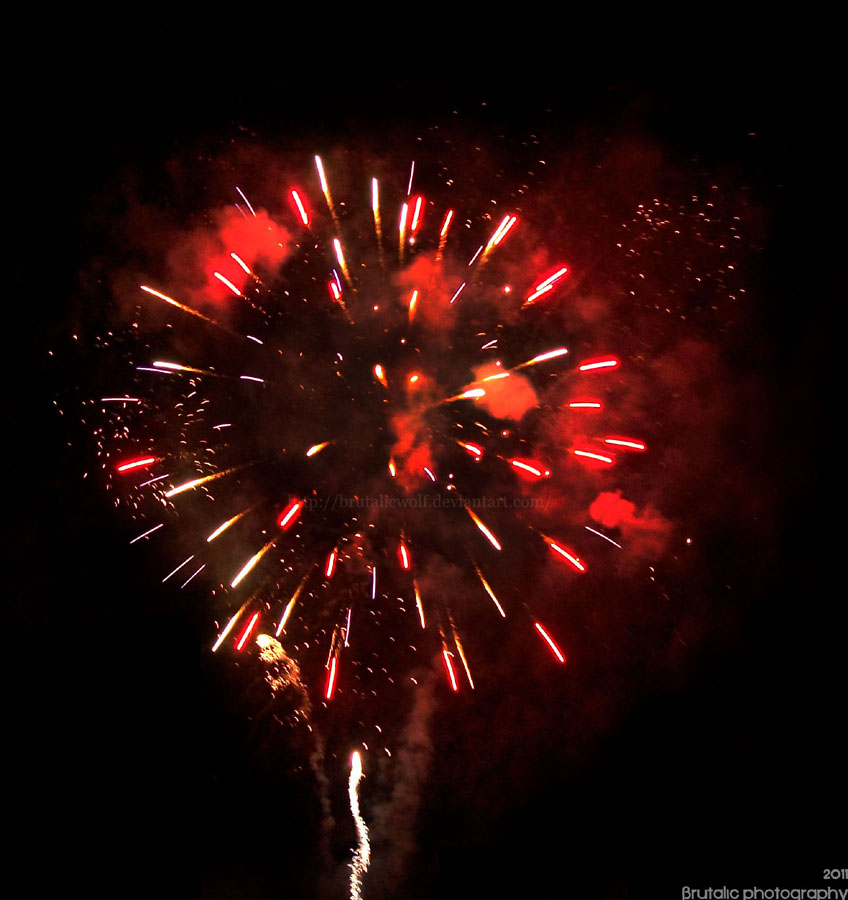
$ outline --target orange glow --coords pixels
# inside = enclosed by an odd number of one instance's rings
[[[376,364],[373,369],[373,373],[376,379],[381,383],[383,387],[387,387],[387,381],[384,368],[381,364]]]

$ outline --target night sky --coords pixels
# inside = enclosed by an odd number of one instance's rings
[[[56,51],[49,66],[33,61],[16,73],[10,212],[15,222],[7,344],[11,344],[7,532],[12,554],[5,651],[13,716],[7,739],[23,746],[9,773],[22,852],[8,864],[37,895],[44,880],[119,897],[142,884],[165,896],[252,898],[347,896],[345,869],[355,837],[347,809],[344,735],[329,739],[324,769],[336,827],[327,835],[302,735],[268,727],[255,689],[256,671],[208,655],[206,593],[166,591],[160,583],[167,562],[154,544],[127,546],[139,529],[87,478],[94,450],[69,401],[89,374],[87,356],[69,338],[110,285],[105,266],[140,227],[125,197],[177,206],[197,199],[156,194],[179,180],[188,147],[231,160],[244,147],[351,147],[384,160],[436,122],[496,151],[532,133],[564,168],[555,184],[591,205],[597,191],[564,165],[586,166],[596,147],[608,182],[598,192],[613,219],[658,186],[676,203],[693,184],[719,183],[723,216],[745,211],[744,298],[734,309],[688,309],[686,323],[669,326],[643,309],[618,329],[617,312],[597,313],[595,333],[645,361],[640,375],[622,399],[665,448],[639,462],[634,490],[663,520],[663,539],[607,566],[599,563],[574,592],[568,666],[559,669],[531,639],[518,647],[483,632],[480,689],[451,696],[441,674],[426,676],[414,710],[394,709],[397,747],[419,722],[427,750],[407,758],[417,817],[395,836],[408,850],[393,872],[385,832],[373,831],[373,862],[364,897],[678,898],[682,886],[820,886],[823,868],[844,866],[844,778],[836,763],[834,727],[841,712],[834,610],[841,593],[825,576],[835,539],[839,453],[829,346],[839,291],[821,284],[838,237],[836,154],[821,130],[832,88],[757,71],[722,77],[610,78],[584,72],[543,77],[382,80],[346,72],[341,81],[258,68],[133,65],[115,44],[94,57]],[[363,813],[371,825],[391,822],[392,776],[382,768],[361,783]],[[573,244],[573,258],[593,260],[593,243],[575,206],[550,225]],[[661,417],[647,393],[652,382],[670,398]],[[683,351],[691,364],[676,378],[675,360]],[[554,590],[547,570],[535,587]],[[592,271],[602,294],[603,266]]]

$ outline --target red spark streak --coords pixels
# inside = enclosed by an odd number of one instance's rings
[[[514,467],[527,472],[537,477],[545,477],[550,475],[550,471],[546,469],[544,470],[538,468],[539,464],[534,461],[529,462],[516,459],[510,459],[509,463]]]
[[[336,562],[336,551],[332,550],[328,556],[326,565],[325,574],[326,578],[331,578],[333,574]]]
[[[217,278],[237,296],[241,297],[241,293],[239,290],[230,280],[226,278],[219,272],[216,271],[212,274]]]
[[[447,213],[444,220],[440,233],[440,238],[446,237],[450,224],[454,214],[454,212],[451,208]]]
[[[410,557],[407,549],[404,543],[399,544],[399,556],[402,568],[405,570],[409,570],[411,562],[410,561]]]
[[[458,442],[460,446],[472,455],[477,458],[481,458],[483,454],[483,449],[477,445],[470,443]]]
[[[605,443],[630,449],[640,451],[646,451],[646,444],[631,438],[609,436],[604,438]]]
[[[325,698],[328,702],[331,700],[336,686],[337,666],[337,658],[334,656],[331,661],[326,690],[325,694]]]
[[[416,197],[414,210],[412,220],[410,226],[410,231],[415,232],[419,226],[421,221],[421,212],[423,199],[420,195]]]
[[[297,518],[304,505],[304,501],[300,500],[293,500],[279,516],[277,524],[281,529],[286,530]]]
[[[292,189],[290,193],[295,204],[302,222],[303,222],[304,226],[309,226],[309,218],[303,203],[297,190]]]
[[[602,360],[586,361],[579,366],[579,371],[583,372],[602,369],[614,368],[619,365],[619,361],[613,358],[600,359]]]
[[[560,663],[564,664],[566,661],[564,656],[559,648],[544,628],[539,622],[534,622],[535,627],[544,640],[545,640]]]
[[[606,464],[612,464],[613,460],[612,458],[591,452],[582,450],[573,450],[574,455],[602,462]]]
[[[132,469],[146,466],[156,462],[156,457],[146,457],[144,458],[140,458],[117,466],[116,471],[121,472],[132,470]]]
[[[236,646],[236,651],[241,651],[245,644],[259,617],[259,612],[255,612],[244,631]]]
[[[576,569],[581,572],[585,572],[586,570],[585,566],[572,552],[561,547],[553,541],[549,541],[549,547],[562,556]]]
[[[446,669],[451,685],[453,692],[458,692],[459,688],[450,658],[449,652],[445,649],[443,649],[443,656],[445,663]]]

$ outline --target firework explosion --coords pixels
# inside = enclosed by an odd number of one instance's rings
[[[321,761],[326,728],[388,761],[397,750],[402,710],[411,708],[429,671],[438,671],[446,695],[472,693],[509,673],[496,664],[505,646],[513,659],[538,654],[555,678],[574,641],[545,593],[568,591],[629,541],[633,560],[661,550],[668,524],[648,504],[639,509],[621,490],[649,447],[622,409],[633,348],[618,349],[608,329],[593,334],[599,300],[579,290],[583,274],[564,246],[549,246],[532,223],[528,185],[523,183],[486,208],[459,193],[444,166],[381,164],[378,177],[337,157],[315,157],[269,192],[232,185],[231,204],[206,214],[204,221],[170,237],[159,274],[122,279],[121,300],[127,327],[102,342],[111,358],[120,347],[122,369],[109,392],[89,404],[100,408],[96,437],[107,487],[139,525],[130,543],[150,542],[165,560],[160,581],[174,591],[207,592],[209,652],[238,661],[257,654],[273,696],[288,698],[287,722],[305,728],[320,746],[309,758]],[[638,231],[656,234],[673,222],[671,207],[658,201],[638,208],[631,224],[632,245],[619,244],[627,268],[641,267]]]
[[[564,564],[563,579],[584,574],[589,532],[548,535],[537,524],[550,500],[567,482],[646,449],[645,442],[603,426],[604,379],[617,376],[620,361],[612,354],[575,359],[567,346],[542,346],[527,357],[522,349],[535,337],[545,305],[567,301],[570,269],[562,260],[532,268],[505,256],[512,241],[520,258],[527,252],[518,211],[498,216],[457,209],[417,192],[414,161],[402,192],[373,178],[362,182],[371,207],[366,212],[334,194],[322,157],[315,156],[312,177],[284,190],[289,207],[284,225],[236,185],[232,207],[220,212],[194,266],[193,281],[167,287],[140,285],[133,331],[157,322],[158,334],[133,353],[134,378],[100,402],[108,424],[99,430],[101,460],[119,504],[129,506],[145,526],[132,541],[161,540],[190,549],[161,578],[185,588],[200,576],[213,583],[211,608],[220,622],[210,649],[241,653],[266,631],[304,657],[323,656],[322,700],[329,704],[344,689],[367,700],[373,668],[356,651],[371,644],[375,624],[410,654],[439,652],[451,691],[475,684],[452,604],[435,573],[440,561],[464,567],[477,577],[480,613],[504,619],[504,639],[524,640],[534,632],[558,663],[566,662],[553,624],[539,622],[529,602],[500,597],[496,585],[503,540],[519,541],[529,560],[539,561],[545,549]],[[198,256],[197,237],[175,252]],[[551,436],[573,435],[567,447],[557,446]],[[404,675],[382,669],[389,682]]]

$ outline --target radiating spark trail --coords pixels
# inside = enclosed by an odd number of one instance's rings
[[[457,440],[456,443],[470,454],[479,459],[483,456],[483,449],[476,444],[468,443]]]
[[[116,471],[121,472],[126,472],[138,468],[147,466],[157,461],[157,457],[145,457],[143,458],[137,459],[120,465],[116,467]]]
[[[422,629],[426,629],[426,624],[424,612],[421,598],[418,586],[416,581],[413,581],[413,586],[416,603]]]
[[[499,244],[515,224],[518,218],[507,214],[501,222],[498,227],[489,240],[485,247],[484,253],[487,255],[493,248]]]
[[[409,178],[407,192],[407,196],[410,196],[411,194],[413,179],[415,168],[415,162],[414,159],[411,163],[410,173]]]
[[[407,548],[402,541],[399,546],[399,556],[402,568],[405,570],[409,570],[411,563],[409,552]]]
[[[260,614],[256,611],[249,621],[245,629],[236,645],[236,650],[240,652],[243,648],[250,634],[255,626]]]
[[[567,266],[563,266],[555,273],[535,286],[532,292],[523,303],[522,308],[532,304],[538,297],[552,290],[556,282],[566,275],[569,271]]]
[[[216,271],[212,274],[237,296],[241,297],[242,295],[239,289],[228,279],[219,272]]]
[[[203,564],[194,572],[189,577],[180,587],[181,590],[187,586],[201,571],[206,568],[206,564]]]
[[[451,660],[451,655],[445,646],[442,651],[446,669],[453,692],[458,692],[459,688]]]
[[[550,538],[545,537],[545,539],[551,548],[553,550],[564,558],[576,569],[581,572],[585,572],[586,568],[579,558],[570,551],[562,547]]]
[[[280,622],[277,627],[276,634],[278,638],[283,631],[288,620],[308,580],[310,573],[308,569],[290,600],[285,609]]]
[[[332,441],[327,441],[311,446],[307,451],[305,456],[310,457],[316,455],[329,445]]]
[[[445,403],[457,401],[465,399],[477,399],[486,395],[485,389],[477,388],[467,390],[460,394],[447,398],[441,402]]]
[[[473,691],[475,687],[465,653],[458,635],[454,628],[453,633],[454,641],[467,676],[469,684]]]
[[[526,471],[538,477],[543,477],[551,474],[548,470],[542,470],[534,466],[528,464],[516,459],[510,459],[509,462],[513,467]]]
[[[330,553],[327,558],[325,569],[325,577],[329,579],[332,577],[336,565],[337,557],[337,552],[334,548]]]
[[[506,618],[506,614],[503,608],[490,585],[488,583],[482,574],[479,568],[475,567],[475,569],[480,580],[485,590],[495,605],[498,611],[503,618]]]
[[[333,655],[330,664],[325,694],[325,698],[328,702],[331,700],[336,686],[337,668],[337,656]]]
[[[645,443],[633,439],[623,438],[605,437],[604,442],[608,444],[622,447],[639,451],[643,451],[647,449]]]
[[[537,631],[546,642],[560,663],[564,664],[566,662],[565,658],[560,649],[544,628],[539,622],[535,622],[534,624]]]
[[[352,607],[349,607],[348,610],[346,624],[344,631],[344,646],[347,647],[349,646],[349,641],[350,629],[352,614]]]
[[[413,321],[415,313],[419,292],[416,288],[413,292],[408,305],[408,316],[410,324]]]
[[[248,275],[251,275],[252,273],[250,269],[244,261],[235,253],[231,251],[230,256]]]
[[[279,528],[284,530],[292,525],[299,515],[305,503],[303,500],[292,500],[279,516],[277,523]]]
[[[100,403],[109,402],[140,402],[140,398],[126,397],[105,397],[100,399]]]
[[[454,215],[454,209],[449,209],[445,216],[441,229],[440,234],[440,238],[443,239],[447,236],[452,219]]]
[[[240,188],[236,185],[236,189],[250,210],[250,211],[255,218],[256,214],[252,206]]]
[[[350,880],[350,900],[360,900],[362,878],[367,871],[370,863],[370,846],[368,829],[360,812],[358,793],[358,786],[363,774],[360,754],[356,750],[352,755],[348,790],[351,812],[356,824],[358,840],[358,845],[350,864],[351,875]]]
[[[319,178],[321,189],[330,212],[334,220],[336,216],[328,184],[320,156],[316,155],[314,159]]]
[[[490,341],[483,345],[480,349],[485,350],[494,347],[498,342],[497,338]]]
[[[303,203],[297,190],[292,189],[290,193],[299,213],[302,222],[304,226],[309,226],[309,219]]]
[[[429,468],[425,466],[423,469],[424,473],[425,472],[432,482],[436,483],[436,478],[434,474]]]
[[[164,523],[161,523],[146,531],[130,541],[129,543],[132,544],[144,538],[161,528],[164,527]]]
[[[156,297],[173,306],[204,321],[217,327],[224,328],[218,322],[189,307],[158,291],[144,285],[140,285],[140,289],[151,295]]]
[[[345,278],[348,284],[352,286],[352,282],[349,270],[346,262],[341,244],[338,238],[334,238],[333,243],[335,254]]]
[[[402,260],[404,249],[407,225],[408,211],[408,204],[403,202],[399,222],[399,255]]]
[[[377,579],[377,570],[376,566],[372,566],[371,569],[372,578],[371,591],[371,597],[372,601],[376,599]]]
[[[195,558],[194,555],[191,555],[161,580],[163,584],[173,576],[177,572],[185,566],[190,561]]]
[[[143,487],[148,485],[165,479],[170,477],[169,473],[164,475],[158,476],[140,484],[139,487]]]
[[[601,532],[594,529],[589,526],[584,526],[585,529],[602,538],[615,546],[620,549],[622,549],[622,546]]]
[[[560,357],[566,355],[568,352],[567,348],[560,348],[544,353],[516,366],[517,369],[537,364],[541,362]]]
[[[587,362],[582,364],[578,367],[579,371],[583,372],[617,367],[619,363],[617,359],[611,358],[594,362]]]
[[[192,480],[171,489],[165,493],[165,498],[170,498],[186,491],[222,477],[229,475],[239,469],[244,468],[244,464],[217,473]]]
[[[575,401],[568,404],[569,408],[576,409],[601,409],[601,403],[594,401]]]
[[[231,588],[236,588],[241,582],[253,569],[267,552],[276,542],[276,538],[266,544],[255,554],[249,559],[235,577],[231,583]]]
[[[607,464],[611,464],[615,461],[610,457],[588,451],[580,450],[573,450],[573,455],[585,458],[592,459]]]
[[[212,653],[216,652],[229,634],[244,611],[250,601],[246,600],[239,609],[232,617],[229,621],[227,625],[221,633],[212,648]]]
[[[502,548],[499,542],[492,533],[483,523],[470,508],[471,507],[464,507],[478,528],[490,542],[494,548],[500,551]]]
[[[463,282],[456,291],[449,302],[452,304],[455,302],[459,295],[466,286],[466,282]]]
[[[247,510],[237,514],[224,522],[220,525],[206,538],[206,542],[210,543],[247,513]]]
[[[373,369],[373,373],[375,377],[381,384],[385,389],[387,386],[387,380],[383,366],[379,364],[376,364]]]
[[[423,197],[419,196],[416,199],[412,220],[410,224],[410,230],[414,233],[419,227],[421,220],[421,212]]]

